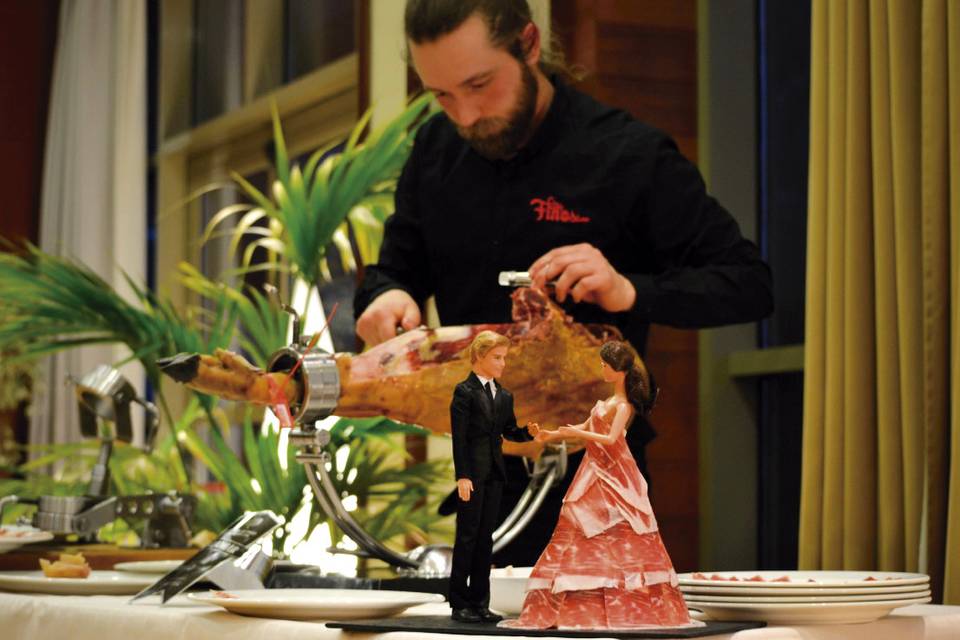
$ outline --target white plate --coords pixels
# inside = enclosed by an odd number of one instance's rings
[[[685,573],[678,576],[681,587],[686,586],[714,586],[721,585],[734,588],[752,588],[761,587],[775,589],[805,587],[836,587],[883,588],[891,586],[901,586],[915,584],[925,584],[929,582],[929,576],[925,574],[875,571],[871,572],[861,571],[720,571],[716,572],[700,572],[707,576],[720,575],[726,580],[694,579],[692,573]],[[785,576],[789,578],[790,582],[774,582],[772,581]],[[764,581],[749,581],[749,579],[759,575]],[[734,577],[739,580],[729,580]]]
[[[380,590],[323,589],[292,589],[234,590],[187,594],[193,601],[220,606],[234,613],[251,616],[297,620],[321,619],[328,620],[343,620],[389,616],[397,614],[412,606],[443,601],[443,595],[427,593]],[[236,597],[225,597],[225,593]]]
[[[928,598],[931,594],[931,590],[920,590],[901,594],[888,594],[883,592],[867,595],[826,595],[820,594],[811,596],[781,595],[772,596],[730,595],[719,595],[715,596],[699,594],[684,594],[685,600],[689,603],[720,603],[743,604],[759,603],[772,604],[781,603],[785,604],[862,602],[879,601],[913,600],[919,598]]]
[[[790,595],[847,595],[888,594],[892,596],[902,593],[912,593],[928,589],[929,583],[897,586],[886,586],[882,588],[870,587],[825,587],[812,585],[808,587],[798,586],[794,588],[786,587],[767,589],[760,583],[749,583],[754,586],[729,587],[718,581],[715,586],[699,586],[679,585],[683,594],[724,595],[785,596]]]
[[[156,581],[155,576],[137,575],[105,570],[93,570],[88,578],[50,578],[43,575],[42,571],[8,571],[0,572],[0,589],[10,591],[70,595],[82,595],[105,594],[112,595],[135,594]]]
[[[913,604],[929,603],[930,597],[921,598],[887,601],[836,603],[790,604],[766,604],[688,603],[689,607],[701,611],[714,620],[728,621],[737,620],[760,620],[775,624],[793,625],[810,624],[842,624],[870,622],[885,616],[893,609]]]
[[[0,553],[4,553],[26,544],[47,541],[53,539],[53,535],[49,532],[43,531],[30,526],[16,525],[5,525],[0,528]]]
[[[167,574],[178,568],[184,561],[182,560],[157,560],[155,561],[139,561],[118,563],[114,566],[114,570],[131,573],[152,574]]]

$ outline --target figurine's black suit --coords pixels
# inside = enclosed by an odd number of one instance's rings
[[[492,534],[498,514],[503,485],[506,478],[501,446],[502,437],[515,441],[528,441],[533,439],[525,429],[517,426],[512,395],[495,381],[497,392],[493,401],[475,373],[471,374],[455,388],[451,408],[451,428],[456,479],[471,479],[474,488],[469,501],[457,500],[456,533],[451,571],[449,601],[453,609],[466,609],[485,610],[489,603],[489,579],[492,550]]]

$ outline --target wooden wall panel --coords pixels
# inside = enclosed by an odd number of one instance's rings
[[[655,2],[637,2],[633,0],[553,0],[552,12],[556,33],[565,48],[569,62],[585,69],[589,74],[578,87],[605,103],[627,110],[639,119],[662,129],[675,138],[682,152],[694,162],[697,157],[697,101],[696,0],[667,0]],[[666,545],[679,571],[698,569],[699,530],[698,495],[698,333],[654,325],[648,341],[647,363],[662,388],[661,400],[651,419],[659,435],[648,448],[648,462],[652,485],[651,498]]]

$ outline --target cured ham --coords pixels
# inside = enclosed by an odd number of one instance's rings
[[[513,323],[454,326],[409,331],[359,354],[338,353],[334,355],[340,379],[340,396],[333,414],[348,417],[386,416],[399,421],[421,425],[435,432],[450,434],[449,402],[455,385],[466,377],[471,367],[466,349],[478,332],[489,329],[511,338],[507,369],[502,382],[514,395],[518,423],[564,424],[574,422],[590,410],[593,400],[606,394],[610,388],[595,375],[598,347],[607,340],[621,338],[614,326],[577,324],[541,291],[522,287],[513,292]],[[161,361],[161,369],[192,388],[233,400],[267,404],[272,403],[266,376],[274,376],[276,382],[286,382],[284,392],[289,402],[295,401],[301,392],[297,379],[286,380],[282,372],[266,373],[227,351],[219,351],[213,355],[183,354]],[[535,443],[505,443],[505,452],[522,453],[527,449],[539,451]]]
[[[282,372],[268,373],[250,363],[240,355],[223,349],[217,349],[212,355],[204,354],[182,354],[159,360],[158,365],[165,374],[197,391],[230,400],[266,405],[272,403],[270,377],[281,391],[288,403],[295,401],[300,395],[300,384]]]

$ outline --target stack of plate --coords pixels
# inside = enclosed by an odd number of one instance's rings
[[[684,574],[679,575],[680,586],[689,608],[698,610],[715,620],[762,620],[776,624],[815,624],[868,622],[883,617],[896,607],[930,602],[929,575],[913,573],[830,571],[767,571],[755,572],[737,571],[731,572]]]
[[[34,528],[30,526],[18,525],[5,525],[0,528],[0,553],[4,553],[26,544],[48,541],[54,539],[51,533]]]

